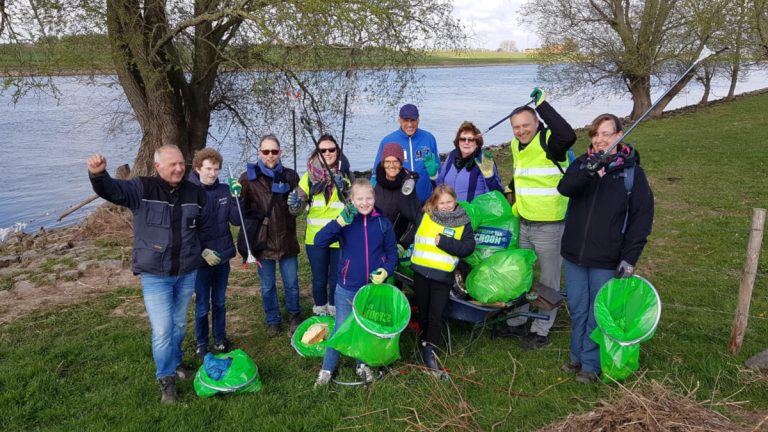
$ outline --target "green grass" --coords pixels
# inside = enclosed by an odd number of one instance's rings
[[[139,287],[123,287],[103,298],[34,315],[0,327],[0,426],[7,430],[149,430],[239,430],[249,426],[261,430],[403,430],[418,417],[423,424],[432,426],[472,409],[477,429],[532,430],[573,413],[589,410],[609,395],[611,385],[582,386],[557,370],[567,359],[569,324],[563,309],[553,330],[551,346],[537,352],[522,352],[515,341],[481,338],[470,353],[461,351],[443,358],[455,377],[453,383],[436,383],[406,366],[414,361],[414,334],[407,330],[401,337],[402,360],[395,365],[404,374],[387,377],[367,390],[334,386],[316,391],[311,388],[321,360],[300,358],[289,345],[288,336],[267,339],[254,271],[235,270],[233,284],[251,287],[228,297],[230,337],[256,360],[265,389],[256,394],[202,400],[195,396],[190,382],[180,384],[181,403],[171,407],[161,406],[151,358],[148,323],[144,317],[114,313],[117,309],[143,311]],[[629,140],[637,145],[656,197],[656,216],[653,234],[637,269],[654,283],[663,298],[663,318],[654,338],[642,346],[641,365],[645,379],[667,379],[670,386],[679,389],[698,387],[698,399],[744,401],[746,410],[768,410],[767,380],[747,385],[741,369],[744,360],[765,347],[768,267],[767,247],[763,248],[743,352],[733,357],[726,350],[750,226],[751,208],[766,206],[768,129],[765,112],[768,93],[641,125]],[[451,324],[459,347],[466,343],[470,328],[460,322]],[[302,294],[309,296],[309,272],[302,252],[300,278]],[[509,161],[500,153],[501,171],[509,178]],[[191,360],[194,344],[188,336],[185,345],[185,355]],[[576,146],[583,150],[587,143],[582,136]],[[305,297],[302,304],[307,311],[312,303]],[[349,374],[351,363],[342,365]]]
[[[489,51],[438,51],[425,54],[423,58],[418,61],[419,65],[428,66],[478,65],[516,63],[531,63],[541,61],[541,57],[537,55],[519,52],[518,53]]]

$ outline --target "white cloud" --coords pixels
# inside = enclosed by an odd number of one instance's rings
[[[483,48],[493,50],[497,49],[503,40],[514,40],[518,48],[522,49],[539,46],[539,41],[534,31],[536,27],[532,25],[520,24],[519,15],[520,6],[527,0],[453,0],[453,16],[466,25],[473,37],[471,45],[476,48]]]

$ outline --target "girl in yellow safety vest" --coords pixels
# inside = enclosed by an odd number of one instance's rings
[[[416,293],[420,331],[422,361],[426,366],[443,376],[444,372],[438,366],[435,358],[434,351],[440,337],[443,314],[454,279],[453,272],[460,258],[468,256],[474,251],[475,242],[469,218],[463,207],[457,207],[456,192],[448,185],[438,185],[424,205],[424,213],[416,233],[412,258],[412,268],[414,272],[414,289]]]

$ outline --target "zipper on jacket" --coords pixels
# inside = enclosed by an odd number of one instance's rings
[[[589,232],[591,218],[593,214],[594,208],[598,198],[598,194],[601,184],[601,179],[597,179],[599,180],[597,186],[595,190],[594,197],[589,210],[585,226],[584,234],[580,250],[578,257],[578,264],[580,265],[582,261],[585,248],[586,244],[586,239]]]
[[[350,259],[346,259],[345,262],[345,264],[342,270],[342,280],[345,287],[346,287],[346,279],[348,272],[350,263]]]
[[[415,155],[414,157],[412,142],[412,137],[410,136],[408,137],[409,143],[410,159],[411,171],[415,173],[414,161]]]
[[[370,273],[369,252],[368,236],[367,223],[367,215],[363,215],[364,221],[364,232],[365,250],[366,272],[365,277],[367,282],[367,278]]]

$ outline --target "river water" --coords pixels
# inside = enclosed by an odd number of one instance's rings
[[[89,155],[97,152],[108,156],[110,172],[121,163],[132,163],[140,137],[137,125],[129,122],[119,133],[109,133],[110,113],[127,106],[119,86],[90,86],[73,77],[58,77],[53,79],[61,93],[59,100],[47,95],[28,96],[13,106],[8,94],[0,96],[0,144],[5,154],[0,160],[0,171],[4,176],[4,187],[0,189],[0,242],[11,232],[22,229],[26,232],[78,222],[99,203],[100,199],[60,222],[55,221],[66,209],[92,194],[84,162]],[[532,64],[478,67],[428,68],[419,70],[423,98],[417,102],[421,115],[421,127],[435,134],[441,152],[450,151],[455,130],[462,120],[471,120],[482,130],[494,123],[516,106],[526,102],[528,93],[536,84],[537,66]],[[356,105],[354,117],[348,119],[345,152],[355,170],[369,169],[382,136],[396,129],[396,110],[388,112],[376,105]],[[585,105],[580,99],[548,95],[548,100],[575,127],[584,126],[600,113],[611,112],[624,116],[632,110],[630,97],[606,97]],[[213,146],[223,153],[225,164],[232,163],[238,171],[243,168],[242,151],[236,139],[217,136],[216,128],[212,128]],[[768,82],[768,70],[753,71],[737,87],[738,94],[765,87]],[[689,85],[686,91],[677,96],[667,109],[698,103],[702,93],[701,87]],[[486,143],[499,143],[510,140],[512,133],[508,124],[503,124],[486,135]],[[728,80],[720,79],[713,84],[711,100],[726,96]],[[281,138],[286,148],[283,164],[293,166],[289,135]],[[303,172],[309,148],[298,151],[299,172]]]

